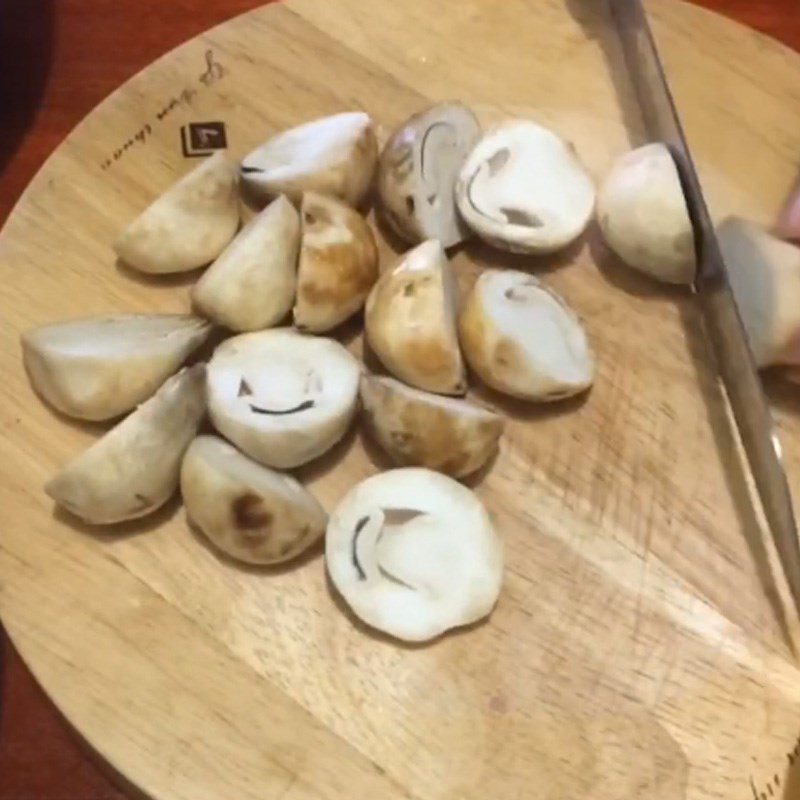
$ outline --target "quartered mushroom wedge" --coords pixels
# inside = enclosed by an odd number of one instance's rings
[[[321,538],[325,530],[327,514],[313,496],[293,477],[273,470],[252,460],[216,436],[199,436],[189,447],[182,464],[180,486],[188,517],[220,551],[237,560],[251,564],[276,564],[293,559]]]
[[[169,379],[156,394],[94,444],[45,485],[45,491],[61,506],[86,522],[93,524],[109,524],[144,516],[159,508],[173,495],[178,485],[181,461],[186,450],[196,434],[205,411],[204,390],[205,365],[200,364],[184,370]]]
[[[479,469],[495,455],[504,426],[504,418],[488,409],[460,399],[431,394],[408,386],[392,378],[380,376],[366,376],[362,378],[360,393],[364,416],[371,435],[399,466],[421,466],[459,478],[465,477]]]
[[[693,282],[696,271],[696,256],[693,230],[675,162],[667,147],[660,143],[653,143],[629,152],[617,160],[598,191],[597,216],[602,233],[610,248],[628,265],[664,283],[685,284]]]
[[[361,309],[370,290],[378,278],[378,251],[374,236],[366,220],[350,207],[332,198],[309,192],[304,195],[301,209],[302,225],[302,239],[299,258],[296,302],[294,308],[294,322],[297,329],[315,333],[325,332],[333,329]]]
[[[188,315],[166,314],[137,315],[125,314],[116,316],[83,318],[49,325],[25,333],[22,337],[23,360],[32,385],[40,395],[58,411],[75,418],[97,421],[118,417],[134,408],[153,394],[163,383],[208,337],[211,327],[206,321]]]
[[[368,298],[365,313],[365,329],[368,342],[375,354],[392,374],[407,383],[421,389],[441,394],[460,395],[466,391],[465,369],[459,347],[456,325],[458,288],[451,268],[440,242],[430,239],[404,255],[396,266],[382,274]]]
[[[208,399],[210,416],[216,429],[244,452],[261,463],[283,469],[299,466],[323,454],[344,436],[355,414],[361,365],[340,343],[330,339],[303,335],[289,329],[274,329],[256,333],[244,334],[225,341],[216,350],[208,366]]]
[[[438,239],[446,249],[470,237],[471,232],[460,217],[455,202],[455,184],[461,166],[480,136],[480,126],[473,113],[460,103],[448,102],[436,105],[412,116],[392,134],[381,155],[378,171],[378,189],[382,210],[387,221],[397,234],[413,244],[430,239]]]
[[[458,207],[466,223],[484,240],[499,248],[522,253],[549,253],[565,247],[583,233],[591,218],[595,199],[593,182],[572,146],[548,129],[528,120],[509,120],[489,130],[472,150],[462,167],[456,187]]]
[[[206,265],[218,257],[237,232],[240,220],[236,170],[223,153],[217,152],[174,184],[125,229],[113,246],[117,255],[129,266],[146,273],[161,274],[189,271]]]
[[[304,192],[313,191],[335,197],[353,206],[359,205],[370,188],[377,160],[377,142],[370,117],[364,112],[345,112],[309,122],[277,134],[247,156],[241,164],[240,171],[243,183],[251,195],[265,200],[284,193],[298,205]]]
[[[496,602],[502,585],[503,559],[502,545],[482,504],[472,491],[448,477],[424,468],[397,469],[368,478],[349,492],[331,515],[326,532],[326,562],[333,584],[356,615],[368,625],[399,639],[418,642],[430,640],[453,628],[470,624],[488,616]]]
[[[594,376],[594,362],[583,327],[575,314],[558,295],[529,274],[511,270],[506,271],[490,270],[483,273],[466,299],[459,321],[459,328],[464,354],[470,366],[487,385],[501,392],[523,400],[554,401],[581,393],[591,386]]]
[[[218,324],[236,332],[249,332],[274,326],[283,320],[291,309],[294,298],[297,276],[297,258],[300,240],[300,225],[298,212],[286,197],[280,196],[248,223],[225,250],[201,277],[192,291],[192,300],[198,311]]]

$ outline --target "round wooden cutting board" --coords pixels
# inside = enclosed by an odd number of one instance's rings
[[[511,265],[534,271],[564,294],[585,320],[599,362],[596,385],[586,400],[543,408],[504,403],[510,422],[500,456],[477,490],[495,516],[508,552],[505,590],[489,622],[423,647],[404,647],[355,626],[327,584],[321,552],[281,570],[241,569],[219,560],[189,529],[177,501],[145,521],[98,533],[54,512],[41,484],[103,430],[58,418],[35,398],[23,373],[17,337],[27,328],[68,317],[131,310],[187,310],[191,276],[158,282],[137,278],[116,265],[109,243],[125,223],[224,137],[237,158],[278,129],[339,110],[366,108],[386,130],[431,101],[457,97],[475,108],[486,124],[507,115],[530,115],[571,139],[596,177],[643,135],[601,3],[579,0],[290,0],[231,21],[166,56],[121,88],[75,129],[33,181],[0,236],[0,457],[0,615],[32,670],[69,720],[114,767],[155,800],[394,800],[571,800],[800,798],[800,670],[789,646],[799,630],[759,517],[691,296],[641,280],[608,257],[592,231],[581,245],[550,260],[504,257],[472,244],[453,257],[465,285],[480,264]],[[715,216],[738,213],[769,222],[793,181],[800,152],[800,56],[746,29],[676,0],[651,0],[649,9]],[[301,476],[329,509],[353,483],[379,469],[357,435]],[[800,493],[800,391],[771,383],[791,484]]]

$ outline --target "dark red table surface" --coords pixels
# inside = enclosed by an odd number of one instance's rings
[[[263,4],[259,0],[0,0],[0,225],[30,179],[73,126],[119,84],[171,48],[222,21]],[[128,800],[131,792],[118,789],[118,779],[96,760],[44,696],[0,628],[0,800]],[[800,0],[695,0],[700,3],[765,32],[800,50]]]

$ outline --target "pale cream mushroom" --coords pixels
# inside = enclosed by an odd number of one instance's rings
[[[481,275],[465,302],[459,321],[459,330],[464,354],[469,365],[487,385],[503,393],[525,400],[550,401],[569,397],[584,391],[591,386],[594,376],[594,360],[589,348],[584,330],[578,318],[558,295],[535,278],[524,272],[489,270]]]
[[[131,267],[146,273],[162,274],[189,271],[206,265],[218,257],[235,235],[240,221],[236,170],[223,153],[219,152],[210,157],[178,181],[154,202],[124,230],[115,243],[114,248],[121,260]]]
[[[380,376],[366,376],[362,378],[360,395],[365,419],[371,435],[398,465],[426,467],[458,478],[464,477],[478,470],[495,455],[504,426],[504,419],[491,410],[460,399],[440,396],[409,387],[393,378]]]
[[[662,282],[687,285],[693,282],[696,270],[696,259],[693,229],[674,159],[665,145],[655,142],[625,154],[617,160],[598,191],[597,216],[602,233],[610,248],[630,266]]]
[[[737,218],[729,218],[718,227],[717,234],[739,311],[748,334],[755,359],[759,367],[782,365],[795,368],[793,377],[797,378],[797,369],[800,365],[800,248],[775,237],[753,223]]]
[[[94,444],[45,485],[45,491],[59,505],[86,522],[93,524],[109,524],[144,516],[162,506],[174,493],[178,485],[181,459],[196,433],[205,411],[204,390],[205,365],[200,364],[184,370],[168,380],[156,394]]]
[[[152,395],[163,383],[208,337],[211,327],[206,321],[189,315],[167,314],[138,315],[124,314],[115,316],[82,318],[46,326],[24,333],[21,339],[24,363],[31,382],[36,391],[57,410],[72,417],[95,421],[115,418],[129,411]]]
[[[466,389],[465,369],[459,348],[456,324],[458,290],[455,278],[441,244],[431,239],[406,253],[393,268],[383,273],[368,297],[365,313],[365,329],[369,345],[384,365],[394,376],[415,387],[442,394],[463,394]]]
[[[414,244],[430,239],[438,239],[446,249],[468,238],[471,232],[459,215],[455,200],[455,183],[462,164],[480,136],[480,126],[473,113],[460,103],[446,102],[434,106],[416,114],[406,121],[392,134],[383,151],[379,163],[377,184],[384,217],[398,235]]]
[[[449,477],[421,468],[405,468],[382,473],[360,483],[347,494],[330,517],[326,533],[326,563],[332,582],[357,617],[368,625],[402,640],[421,641],[431,640],[450,629],[474,623],[490,614],[502,589],[503,549],[487,512],[475,494]]]
[[[284,469],[296,467],[322,455],[344,436],[355,414],[361,366],[356,358],[335,340],[304,335],[289,329],[274,329],[235,337],[222,343],[215,352],[208,366],[208,399],[210,416],[216,429],[246,454],[266,465]]]
[[[315,120],[277,134],[251,153],[243,160],[240,170],[243,183],[254,196],[265,199],[284,193],[298,204],[304,192],[313,191],[335,197],[353,206],[360,204],[370,188],[377,160],[377,142],[370,117],[364,112],[346,112]]]
[[[580,236],[589,224],[594,204],[595,194],[593,182],[572,146],[550,130],[528,120],[510,120],[496,126],[487,132],[470,153],[462,167],[456,187],[458,207],[466,223],[485,241],[500,248],[520,253],[548,253],[564,248]]]
[[[236,332],[249,332],[274,326],[286,317],[293,304],[297,277],[297,260],[300,238],[299,214],[287,197],[280,196],[248,223],[225,250],[201,277],[192,291],[193,304],[200,313],[222,326]]]
[[[294,323],[298,329],[315,333],[329,331],[343,322],[362,308],[368,294],[378,277],[378,250],[372,231],[365,219],[350,207],[334,199],[314,193],[306,193],[302,203],[302,239],[299,259],[296,302],[294,308]]]
[[[251,564],[276,564],[293,559],[321,538],[325,530],[327,515],[315,498],[293,477],[273,470],[252,460],[217,436],[199,436],[191,445],[185,455],[181,470],[180,487],[188,517],[220,551],[237,560]]]

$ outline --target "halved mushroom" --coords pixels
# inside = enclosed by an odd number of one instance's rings
[[[630,266],[662,282],[688,285],[694,280],[696,269],[694,234],[675,162],[667,147],[660,143],[653,143],[629,152],[617,160],[598,191],[597,216],[603,236],[612,250]]]
[[[243,183],[254,196],[265,199],[284,193],[298,204],[304,192],[313,191],[335,197],[353,206],[360,204],[370,187],[377,159],[377,142],[370,117],[364,112],[346,112],[312,121],[278,134],[252,152],[243,160],[240,170]]]
[[[182,178],[155,201],[123,231],[113,246],[117,254],[127,265],[146,273],[172,273],[192,270],[208,264],[220,255],[236,233],[240,222],[236,171],[220,151],[209,158]]]
[[[215,428],[244,452],[261,463],[278,468],[296,467],[323,454],[343,437],[356,411],[360,364],[344,347],[334,340],[303,335],[289,329],[274,329],[235,337],[222,343],[215,352],[208,366],[208,398],[210,415]]]
[[[59,505],[90,524],[110,524],[147,515],[161,506],[172,496],[178,486],[181,460],[197,431],[205,411],[204,392],[205,365],[199,364],[182,371],[168,380],[156,394],[94,444],[45,485],[45,491]]]
[[[450,629],[469,624],[488,616],[495,604],[502,584],[503,559],[502,546],[485,509],[474,493],[448,477],[424,468],[395,469],[366,479],[349,492],[331,515],[326,532],[326,562],[333,584],[356,615],[368,625],[405,641],[427,641]]]
[[[291,560],[307,549],[323,535],[328,516],[314,497],[293,477],[273,470],[252,460],[218,437],[200,435],[190,446],[183,460],[181,471],[180,486],[188,517],[220,551],[242,562],[253,564],[274,564]]]
[[[795,368],[800,367],[800,248],[774,237],[753,223],[737,218],[728,218],[717,229],[718,238],[740,314],[748,335],[755,359],[759,367],[782,365]]]
[[[509,120],[489,130],[468,156],[461,170],[456,187],[458,207],[465,221],[482,239],[499,248],[522,253],[546,253],[558,250],[570,244],[585,230],[591,217],[595,198],[593,182],[572,146],[550,130],[528,120]]]
[[[465,369],[459,348],[456,327],[458,285],[440,242],[431,239],[406,253],[393,268],[383,273],[367,299],[365,317],[365,330],[369,345],[388,370],[406,383],[428,391],[444,394],[463,394],[466,389]]]
[[[479,469],[497,452],[499,439],[504,427],[504,418],[488,409],[460,399],[439,396],[409,387],[389,377],[367,376],[362,378],[360,394],[366,422],[371,434],[398,465],[425,467],[459,478],[469,475]]]
[[[525,400],[552,401],[578,394],[591,386],[594,376],[594,360],[589,348],[584,330],[578,318],[558,295],[535,278],[524,272],[489,270],[481,275],[466,300],[459,322],[461,342],[467,362],[485,383],[498,391]]]
[[[138,315],[126,314],[117,316],[84,318],[46,326],[25,333],[21,338],[24,363],[33,387],[54,408],[72,417],[96,421],[115,418],[131,410],[153,394],[163,383],[209,335],[211,327],[207,322],[189,315],[167,314]]]
[[[297,329],[317,333],[331,330],[361,309],[370,290],[378,277],[378,250],[372,231],[365,219],[350,207],[334,199],[314,193],[308,193],[303,196],[302,211],[302,240],[299,259],[297,296],[294,308],[294,321]]]
[[[300,239],[300,226],[298,213],[287,197],[281,196],[250,221],[198,281],[192,292],[193,302],[198,311],[218,324],[236,332],[255,331],[275,325],[285,318],[292,306],[297,278],[297,257]]]
[[[460,103],[449,102],[436,105],[411,117],[392,134],[381,155],[378,171],[378,190],[385,218],[398,235],[414,244],[430,239],[438,239],[446,249],[464,240],[472,233],[457,213],[454,188],[459,171],[467,155],[480,137],[480,126],[473,113]]]

